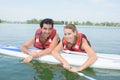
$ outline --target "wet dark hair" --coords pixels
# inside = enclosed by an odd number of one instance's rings
[[[42,29],[43,25],[44,24],[51,24],[53,28],[53,25],[54,23],[52,19],[48,18],[44,19],[40,22],[40,26]]]

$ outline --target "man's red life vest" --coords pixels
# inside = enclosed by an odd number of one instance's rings
[[[44,44],[42,44],[42,42],[40,40],[41,29],[39,29],[36,31],[35,38],[34,47],[41,49],[44,49],[49,48],[50,45],[53,39],[56,34],[56,30],[54,28],[52,31],[50,35],[47,40],[46,40]]]
[[[80,52],[85,52],[85,50],[81,49],[82,42],[82,38],[86,39],[88,42],[89,45],[89,42],[87,38],[84,34],[80,33],[79,33],[77,37],[78,37],[77,40],[77,42],[73,45],[72,46],[70,49],[67,45],[67,41],[64,37],[62,41],[64,50],[68,50]]]

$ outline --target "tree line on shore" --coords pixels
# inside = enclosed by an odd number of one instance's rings
[[[54,24],[62,25],[71,24],[79,25],[90,26],[109,26],[120,27],[120,23],[110,22],[104,22],[96,23],[88,21],[83,22],[85,21],[81,22],[77,21],[65,21],[61,20],[61,21],[54,20]],[[40,23],[42,19],[39,20],[35,19],[27,20],[23,22],[19,21],[13,21],[15,22],[2,20],[0,18],[0,23],[8,23],[21,24],[39,24]]]

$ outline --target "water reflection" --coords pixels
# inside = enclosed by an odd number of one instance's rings
[[[38,61],[34,60],[32,62],[27,65],[29,65],[35,69],[37,73],[37,77],[34,77],[34,80],[89,80],[85,78],[86,77],[81,76],[76,73],[70,72],[67,70],[66,70],[60,66],[55,64],[52,64],[42,63]],[[95,74],[95,73],[91,68],[87,68],[87,69],[82,72],[82,73],[86,74],[90,76],[94,76]]]

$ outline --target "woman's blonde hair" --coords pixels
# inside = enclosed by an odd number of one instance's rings
[[[76,26],[73,24],[69,24],[65,26],[64,29],[71,29],[74,33],[75,31],[77,36],[78,32]]]

